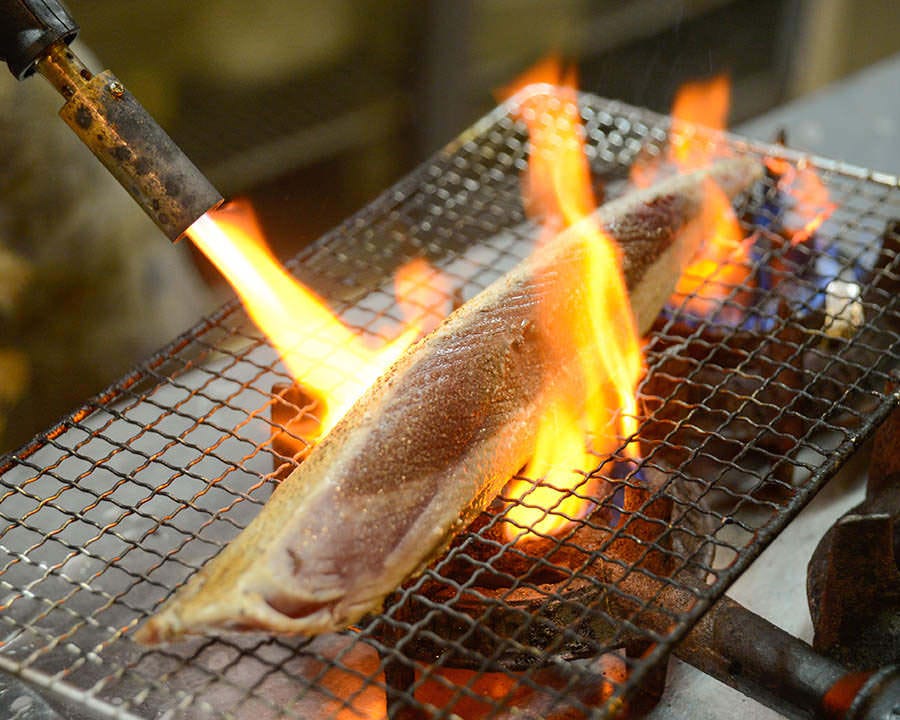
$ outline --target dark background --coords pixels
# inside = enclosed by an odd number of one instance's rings
[[[681,83],[728,71],[734,83],[731,123],[738,123],[813,91],[900,50],[900,3],[891,0],[447,0],[253,0],[67,0],[82,29],[78,53],[93,51],[92,70],[112,69],[227,197],[250,196],[276,254],[285,259],[350,215],[494,106],[493,91],[554,50],[577,65],[583,89],[665,113]],[[55,115],[62,101],[40,77],[17,84],[7,72],[0,80],[0,451],[15,448],[81,404],[213,308],[229,292],[217,275],[185,242],[173,249]]]
[[[281,258],[340,221],[477,119],[494,104],[492,92],[552,49],[578,64],[584,90],[666,112],[677,87],[686,80],[729,71],[734,81],[733,123],[746,119],[900,49],[900,6],[893,0],[436,0],[413,2],[390,0],[240,0],[173,0],[142,3],[114,0],[71,0],[70,7],[83,24],[83,40],[124,80],[226,194],[250,194],[261,214]]]

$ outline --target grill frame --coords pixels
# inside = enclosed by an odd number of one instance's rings
[[[93,505],[106,503],[125,483],[136,483],[149,492],[137,509],[111,503],[127,514],[108,527],[93,520],[98,535],[88,541],[88,546],[116,536],[123,517],[138,517],[157,528],[145,531],[123,554],[151,549],[150,556],[158,558],[158,564],[149,566],[151,574],[167,563],[187,565],[178,556],[179,549],[155,548],[155,539],[160,534],[160,522],[150,510],[141,514],[144,506],[153,508],[156,501],[177,503],[179,496],[168,488],[183,481],[204,482],[203,463],[210,459],[215,467],[224,466],[220,480],[228,479],[235,473],[256,474],[256,480],[237,490],[233,502],[247,506],[259,504],[259,499],[250,494],[265,495],[271,484],[253,463],[257,457],[271,454],[270,440],[249,440],[258,442],[254,453],[235,462],[216,457],[221,446],[246,445],[245,429],[263,419],[273,400],[257,387],[256,392],[262,400],[261,407],[251,408],[232,402],[253,383],[288,380],[283,371],[276,370],[277,362],[256,333],[247,330],[239,303],[232,300],[191,330],[182,335],[141,366],[17,452],[7,455],[0,463],[0,516],[9,524],[0,535],[0,550],[9,558],[0,567],[0,588],[7,597],[3,607],[19,605],[18,612],[30,591],[49,578],[62,580],[61,599],[41,612],[38,592],[30,598],[39,606],[30,621],[20,621],[5,613],[4,620],[13,627],[0,652],[0,669],[18,676],[64,702],[73,703],[92,717],[147,717],[148,699],[169,691],[173,676],[190,675],[197,666],[203,666],[200,676],[207,672],[207,663],[201,661],[206,653],[222,647],[239,655],[227,665],[224,674],[208,683],[226,680],[223,687],[236,691],[240,698],[234,708],[226,706],[216,715],[202,689],[174,690],[176,701],[163,710],[175,718],[181,713],[200,711],[216,716],[239,717],[246,714],[269,712],[277,716],[283,711],[271,702],[266,703],[252,687],[243,687],[227,678],[228,667],[249,657],[284,654],[284,659],[269,661],[268,676],[286,677],[292,656],[303,655],[311,666],[318,662],[327,668],[313,674],[313,680],[302,677],[296,680],[295,702],[301,707],[306,695],[315,694],[332,695],[331,701],[336,710],[356,711],[369,690],[385,691],[384,681],[378,678],[386,663],[381,660],[368,675],[360,671],[357,678],[362,684],[353,696],[343,698],[320,681],[330,669],[353,675],[345,659],[353,655],[362,642],[380,649],[386,659],[398,660],[397,653],[379,640],[370,623],[355,639],[341,635],[349,644],[344,647],[334,637],[325,641],[273,640],[263,642],[242,640],[196,641],[187,645],[187,651],[176,648],[162,651],[130,652],[118,657],[116,646],[131,643],[124,637],[150,608],[139,605],[128,605],[123,597],[142,580],[136,579],[120,597],[92,585],[112,569],[120,569],[115,556],[110,560],[88,554],[88,561],[107,565],[92,580],[79,580],[64,568],[67,562],[83,556],[85,549],[70,541],[60,544],[67,557],[55,570],[51,565],[25,589],[7,579],[20,564],[40,569],[43,544],[53,545],[67,530],[76,526]],[[511,103],[506,103],[482,119],[447,148],[292,261],[289,266],[294,272],[332,300],[337,311],[353,314],[373,294],[383,300],[386,295],[383,275],[390,264],[413,253],[430,256],[450,265],[462,256],[461,265],[475,267],[469,280],[479,279],[474,285],[485,286],[509,264],[522,256],[521,248],[515,251],[509,249],[533,231],[518,206],[501,207],[491,202],[491,191],[518,197],[518,174],[523,168],[527,149],[521,140],[521,132],[510,119]],[[648,654],[632,663],[628,681],[614,685],[603,706],[593,710],[583,708],[592,716],[599,717],[619,709],[644,678],[658,666],[710,606],[859,446],[900,401],[899,397],[882,395],[876,407],[868,413],[860,427],[846,433],[843,441],[830,451],[819,453],[822,458],[787,504],[779,509],[776,521],[754,529],[755,541],[742,548],[734,562],[726,569],[716,569],[717,579],[688,611],[680,614],[674,626]],[[582,93],[578,98],[586,118],[592,164],[615,183],[639,153],[660,151],[671,125],[668,119],[648,112]],[[75,638],[84,624],[98,626],[97,617],[104,609],[82,612],[65,606],[64,600],[86,590],[92,596],[104,597],[109,606],[132,616],[127,622],[106,628],[106,637],[96,648],[74,645],[69,651],[78,667],[95,668],[97,677],[88,684],[64,668],[54,674],[40,663],[68,642],[65,635],[40,633],[38,625],[54,612],[70,615],[74,628],[70,636]],[[832,184],[857,185],[859,192],[846,196],[863,197],[877,188],[884,194],[883,200],[896,216],[900,216],[900,186],[897,178],[816,157],[812,158],[783,149],[733,136],[687,129],[713,143],[725,143],[737,152],[782,157],[796,163],[807,163],[821,171]],[[80,513],[70,512],[58,531],[25,550],[7,544],[7,537],[16,527],[25,528],[31,517],[53,507],[59,497],[81,493],[89,495]],[[507,152],[507,158],[500,161],[501,170],[485,166],[484,177],[493,177],[498,187],[467,184],[464,169],[457,166],[457,160],[469,153],[475,155],[482,153],[491,142],[499,147],[491,157],[496,161],[498,153]],[[364,290],[372,285],[372,264],[348,255],[349,267],[335,273],[327,263],[352,241],[359,241],[383,266],[374,263],[377,289],[368,295]],[[145,463],[157,470],[162,467],[173,475],[159,487],[142,478],[135,480],[110,462],[122,453],[139,456],[134,461],[139,476]],[[481,240],[493,248],[493,255],[503,260],[496,267],[486,260],[480,266],[467,259],[465,244],[458,239],[478,238],[479,233],[490,233]],[[378,334],[386,332],[395,317],[393,308],[377,303],[363,312],[364,324]],[[429,217],[434,217],[435,236],[415,237],[411,248],[407,236],[385,246],[378,243],[378,233],[402,234],[412,227],[420,231]],[[17,494],[36,504],[36,509],[22,517],[8,517],[2,505]],[[224,438],[205,447],[191,439],[190,422],[210,427]],[[252,380],[229,396],[227,389],[236,382],[230,379],[215,387],[237,365],[248,365]],[[202,378],[205,368],[218,362],[225,364],[196,388],[180,387],[181,379],[195,371]],[[148,673],[143,667],[147,658],[158,653],[175,669],[159,674]],[[858,228],[850,213],[848,219],[839,220],[838,228],[825,231],[835,235],[835,240],[855,234]],[[194,464],[179,465],[165,456],[172,448],[189,453],[198,451],[201,455]],[[84,490],[94,473],[111,475],[112,490]],[[148,403],[163,414],[158,418],[149,413],[146,425],[139,426],[132,415],[137,407]],[[24,635],[47,643],[22,657],[15,645]],[[66,462],[72,460],[91,466],[74,474],[77,482],[67,481],[67,475],[56,470]],[[135,427],[127,448],[118,446],[110,428],[123,431]],[[117,449],[106,461],[90,446],[96,439]],[[166,418],[187,422],[187,430],[159,430],[159,423]],[[156,398],[161,386],[174,389],[176,399],[168,406]],[[190,512],[194,512],[193,502],[204,500],[215,488],[209,485],[189,500]],[[33,485],[40,487],[41,477],[57,483],[43,494],[30,491]],[[149,434],[160,444],[156,451],[142,450],[141,443]],[[458,695],[475,696],[471,688],[444,681]],[[220,516],[207,509],[211,518],[200,525],[200,532],[215,527]],[[173,580],[151,581],[164,591],[184,579],[183,574]],[[16,473],[34,473],[24,487],[17,490]],[[178,511],[162,521],[163,531],[179,521]],[[522,687],[534,689],[539,684],[526,671]],[[874,211],[869,207],[858,212],[859,225],[865,226],[865,217]],[[220,411],[234,419],[231,426],[214,417]],[[459,234],[449,238],[442,222],[448,222]],[[53,456],[55,450],[64,454],[61,459],[43,460],[42,452]],[[224,514],[233,531],[248,512],[235,521]],[[433,711],[412,698],[406,697],[412,706]],[[446,218],[460,206],[467,208],[464,214]],[[327,657],[336,642],[339,646],[335,660]],[[284,712],[286,717],[301,716],[303,709]],[[117,689],[133,693],[123,698],[110,692]],[[220,543],[219,535],[213,534],[204,543]],[[433,212],[427,207],[432,198],[440,200]],[[114,666],[122,657],[129,663],[120,668]],[[486,192],[487,200],[479,204],[478,195]],[[374,231],[371,226],[373,217],[381,223]],[[195,400],[200,405],[197,410],[187,410]],[[440,577],[429,571],[424,578],[433,579]],[[404,593],[410,594],[417,585],[415,581]],[[868,370],[886,378],[886,372]],[[209,387],[225,393],[218,397]],[[66,583],[71,587],[68,596],[65,591]],[[862,235],[877,229],[871,226]],[[436,711],[436,716],[443,717],[442,711]],[[500,176],[490,175],[496,169]],[[100,421],[99,429],[92,424]],[[397,697],[405,699],[402,691]],[[261,351],[261,359],[254,354]]]

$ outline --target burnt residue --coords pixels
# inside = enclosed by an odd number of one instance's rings
[[[92,126],[93,120],[93,116],[91,110],[84,105],[79,105],[75,113],[75,120],[78,126],[84,130],[88,130]]]
[[[120,145],[113,150],[113,155],[115,159],[122,163],[129,162],[132,158],[132,153],[130,149],[125,145]]]
[[[147,175],[153,169],[153,164],[151,160],[144,156],[140,156],[135,159],[133,167],[135,174],[139,176]],[[154,199],[154,208],[158,210],[158,199]]]

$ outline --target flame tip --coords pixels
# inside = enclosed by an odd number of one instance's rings
[[[395,337],[374,349],[354,330],[345,325],[320,297],[287,272],[267,246],[256,214],[249,202],[235,201],[202,217],[190,227],[188,235],[194,243],[214,264],[238,292],[250,317],[271,340],[295,381],[319,398],[323,406],[320,435],[334,426],[352,405],[422,332],[427,315],[440,315],[436,293],[446,295],[437,273],[422,258],[401,269],[397,282],[397,299],[407,321]]]
[[[631,434],[627,419],[617,422],[615,409],[622,407],[634,415],[634,395],[639,377],[643,374],[643,359],[621,267],[621,249],[591,218],[596,205],[581,116],[574,88],[574,68],[564,72],[555,61],[523,74],[524,80],[533,81],[538,72],[553,74],[542,78],[554,86],[549,91],[524,97],[516,116],[527,125],[531,150],[523,185],[528,213],[541,219],[544,236],[555,235],[561,227],[568,228],[572,242],[581,242],[583,263],[571,271],[581,276],[567,281],[585,288],[585,312],[573,311],[572,317],[542,316],[538,307],[538,323],[548,328],[542,336],[557,337],[559,332],[572,335],[579,368],[585,384],[585,398],[550,397],[538,425],[534,456],[525,470],[529,477],[544,479],[539,485],[519,479],[509,486],[510,505],[505,526],[508,541],[530,542],[537,538],[557,535],[592,510],[589,498],[599,490],[601,480],[584,471],[597,463],[586,438],[593,436],[606,452],[614,449],[618,435]],[[604,342],[612,335],[620,342]],[[595,352],[602,343],[605,352]]]

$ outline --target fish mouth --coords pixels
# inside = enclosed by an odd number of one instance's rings
[[[285,594],[279,594],[274,596],[264,598],[265,603],[274,611],[292,620],[296,620],[308,617],[327,610],[331,615],[336,607],[336,602],[301,598]]]
[[[171,643],[183,639],[189,635],[207,634],[214,635],[232,632],[264,632],[270,635],[273,631],[287,635],[312,635],[342,628],[339,599],[331,600],[316,600],[280,595],[269,598],[255,593],[255,598],[245,597],[239,608],[229,607],[225,610],[213,608],[174,607],[164,610],[139,627],[132,638],[139,643],[152,646]]]

